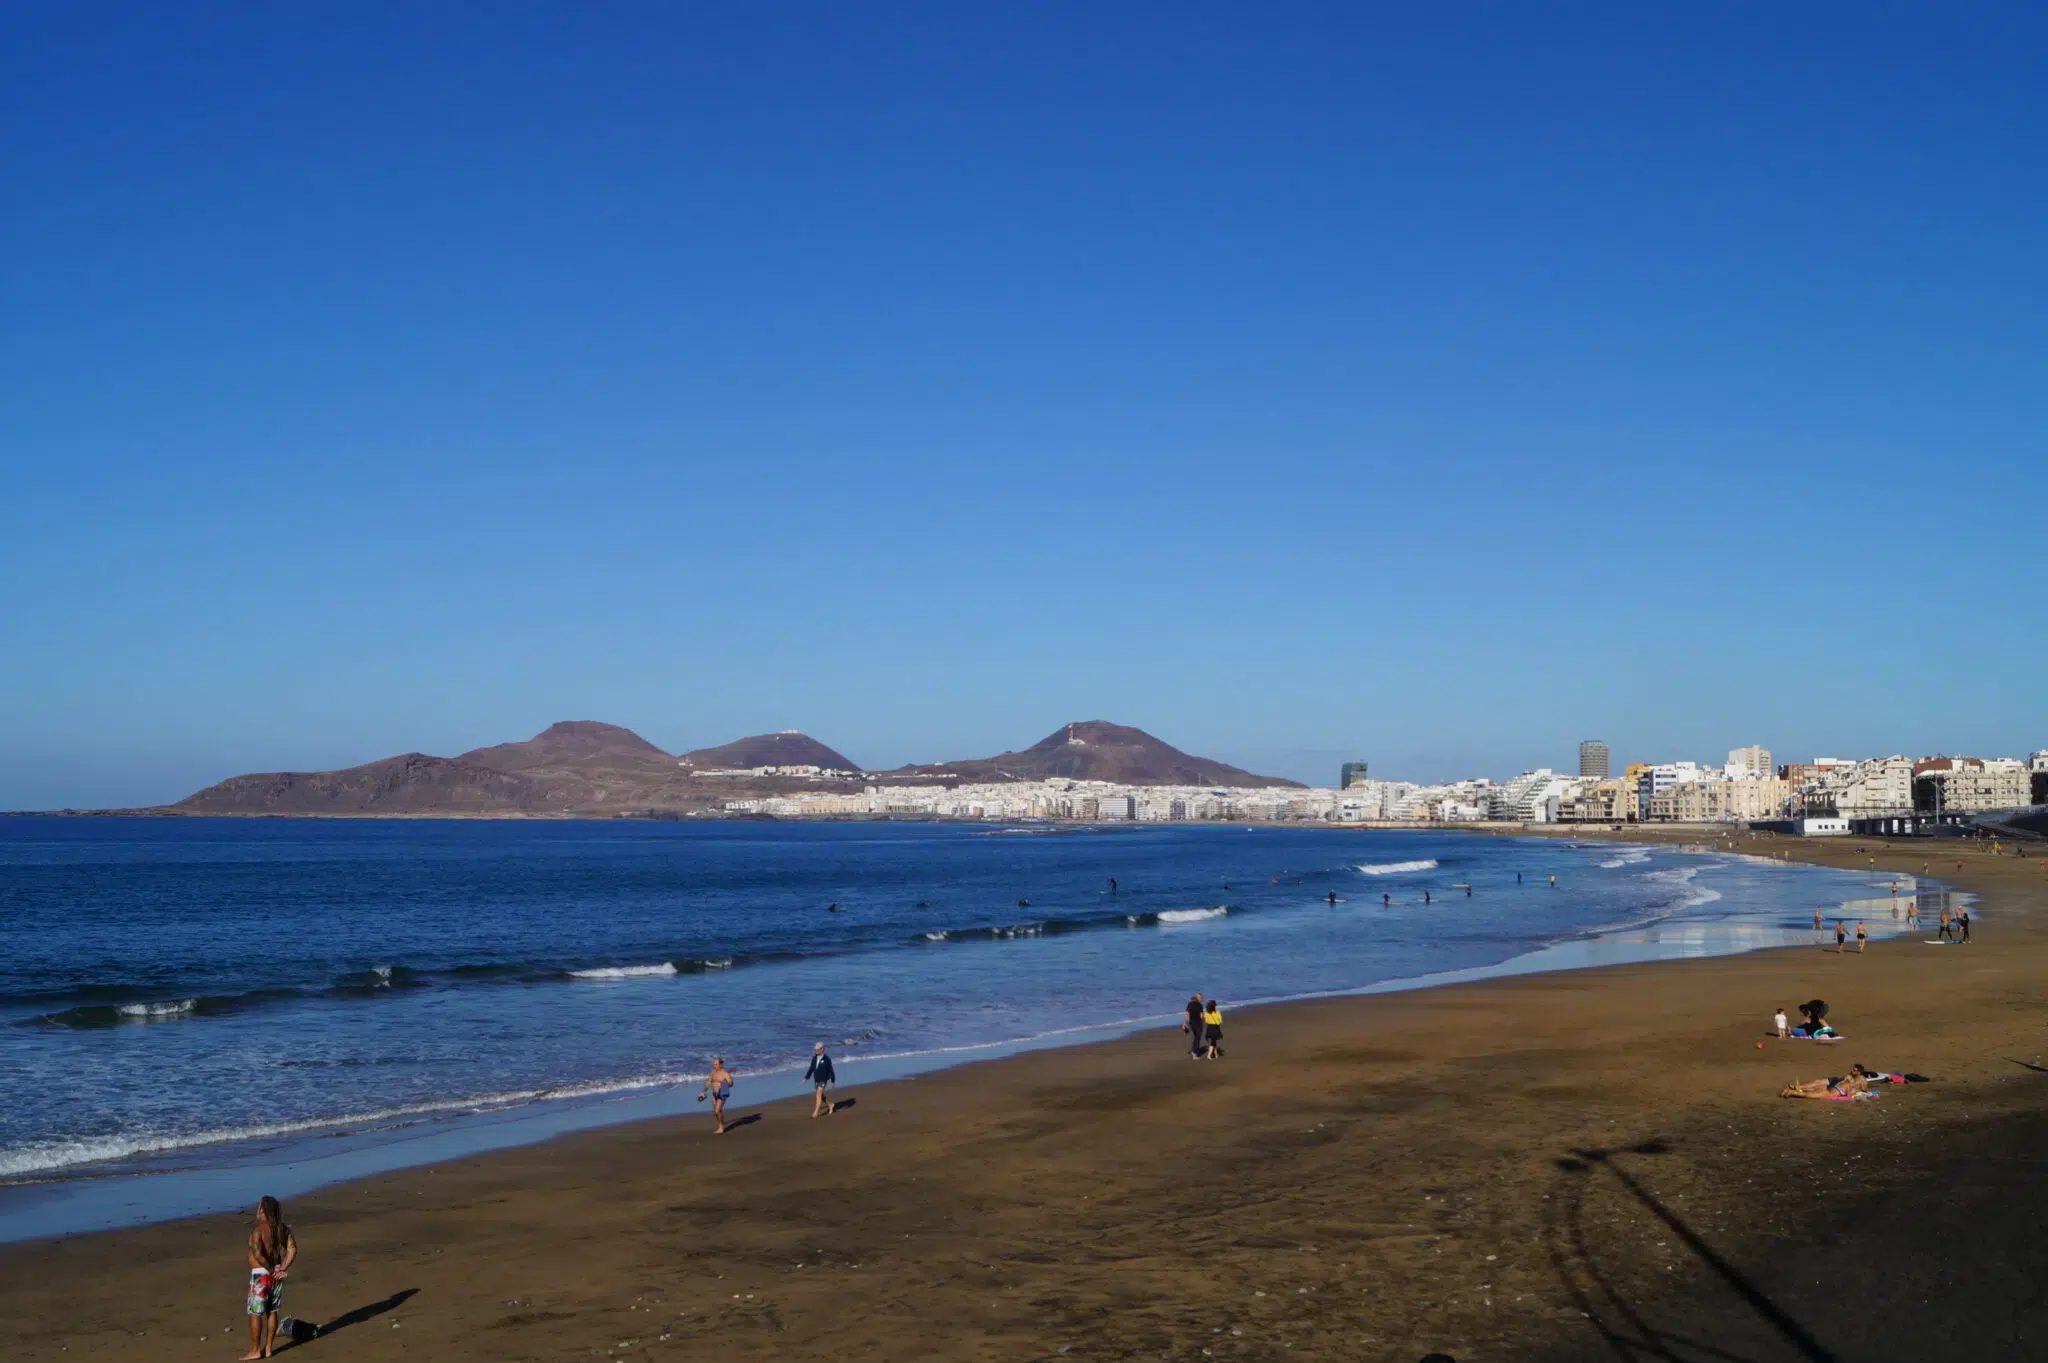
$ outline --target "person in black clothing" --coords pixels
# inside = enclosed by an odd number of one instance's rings
[[[832,1061],[826,1051],[824,1043],[820,1042],[815,1045],[813,1056],[804,1077],[815,1085],[815,1096],[813,1118],[823,1115],[832,1115],[837,1109],[836,1101],[827,1102],[827,1089],[836,1084],[836,1076]]]
[[[1186,1016],[1182,1030],[1190,1036],[1190,1058],[1201,1058],[1206,1050],[1204,1035],[1204,1001],[1201,993],[1194,993],[1185,1008]]]

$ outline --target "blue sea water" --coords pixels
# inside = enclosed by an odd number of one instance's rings
[[[788,1091],[814,1040],[832,1044],[845,1079],[936,1065],[1006,1044],[1041,1043],[1171,1019],[1195,989],[1235,1005],[1408,982],[1635,957],[1707,954],[1808,940],[1813,908],[1846,905],[1880,937],[1896,930],[1889,877],[1777,864],[1720,852],[1476,836],[1277,827],[1096,827],[1078,830],[913,824],[204,820],[0,818],[0,1182],[41,1185],[274,1156],[280,1142],[422,1126],[500,1128],[505,1113],[694,1087],[716,1052],[761,1094],[764,1075]],[[0,1239],[12,1206],[0,1186]]]

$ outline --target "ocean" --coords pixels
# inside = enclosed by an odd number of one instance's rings
[[[1231,826],[1061,828],[907,824],[0,818],[0,1240],[240,1205],[255,1179],[271,1192],[659,1112],[686,1111],[713,1053],[725,1056],[747,1101],[790,1092],[815,1040],[829,1043],[847,1085],[1016,1049],[1173,1023],[1191,990],[1222,998],[1226,1011],[1260,1002],[1630,959],[1716,954],[1809,940],[1814,907],[1862,918],[1876,938],[1900,931],[1896,903],[1925,889],[1884,876],[1781,864],[1717,851],[1440,833]]]

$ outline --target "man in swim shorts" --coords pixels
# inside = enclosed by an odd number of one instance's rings
[[[1201,1058],[1205,1050],[1204,1033],[1204,996],[1198,992],[1192,995],[1186,1007],[1183,1031],[1190,1036],[1190,1058]]]
[[[725,1105],[732,1092],[734,1077],[724,1065],[722,1057],[714,1057],[714,1065],[699,1095],[700,1103],[708,1095],[712,1099],[715,1124],[714,1134],[726,1134]]]

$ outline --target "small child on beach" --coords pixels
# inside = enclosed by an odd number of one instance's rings
[[[1788,1016],[1780,1005],[1773,1020],[1776,1036],[1780,1039],[1788,1039],[1790,1032]]]

